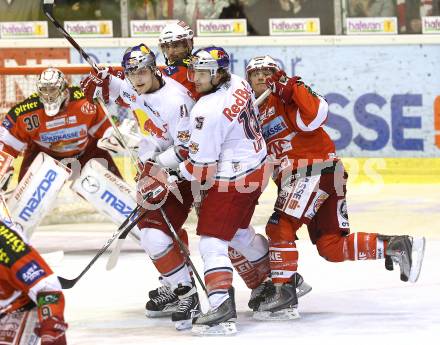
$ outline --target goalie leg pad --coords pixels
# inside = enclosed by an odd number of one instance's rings
[[[135,197],[136,193],[127,183],[107,169],[96,160],[89,160],[82,169],[81,174],[74,182],[71,186],[71,189],[93,205],[97,211],[106,216],[114,223],[119,226],[123,223],[136,206]],[[132,237],[139,241],[141,235],[138,226],[131,230]]]
[[[7,205],[11,213],[11,218],[21,227],[29,239],[34,229],[51,209],[60,190],[71,173],[69,169],[45,153],[40,152],[30,166],[23,178],[15,189],[12,195],[7,201]]]

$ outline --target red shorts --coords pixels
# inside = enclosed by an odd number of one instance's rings
[[[190,212],[193,201],[193,195],[191,189],[191,183],[188,181],[181,181],[178,186],[183,200],[182,204],[173,193],[169,193],[168,197],[162,207],[165,212],[175,231],[179,231],[185,222]],[[159,209],[148,212],[144,218],[140,221],[138,225],[140,229],[147,228],[152,228],[161,230],[171,236],[172,235],[166,223],[165,222]]]
[[[236,232],[240,228],[247,228],[249,225],[260,195],[261,195],[261,188],[258,188],[254,191],[247,193],[237,191],[235,187],[231,187],[229,191],[219,191],[217,187],[212,187],[207,193],[201,204],[197,229],[197,234],[209,236],[229,241],[233,238]]]
[[[110,171],[117,176],[121,178],[122,177],[109,152],[105,150],[101,149],[97,147],[97,140],[92,138],[82,154],[77,158],[79,162],[79,168],[83,167],[91,158],[97,159]],[[54,157],[51,153],[41,149],[38,145],[31,145],[25,152],[19,174],[18,181],[22,179],[24,175],[33,161],[40,152],[44,152],[56,159],[62,162],[63,158]],[[71,179],[74,179],[78,177],[80,173],[80,169],[76,169],[77,165],[73,164],[67,164],[68,167],[72,168],[72,174]],[[69,160],[69,157],[64,159]]]
[[[341,237],[350,233],[346,200],[346,182],[349,175],[344,171],[343,176],[339,174],[331,173],[321,175],[317,190],[311,194],[303,215],[300,219],[293,217],[279,211],[275,211],[271,217],[266,227],[266,234],[274,241],[293,241],[297,239],[296,233],[303,224],[307,225],[308,230],[311,241],[314,243],[323,235],[336,234]]]

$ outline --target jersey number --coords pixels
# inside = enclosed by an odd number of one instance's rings
[[[253,106],[251,101],[248,101],[246,106],[239,115],[238,120],[243,126],[244,131],[247,138],[254,141],[254,147],[256,152],[258,152],[262,149],[263,145],[263,138],[260,126]]]
[[[25,122],[27,131],[31,131],[39,127],[40,126],[39,117],[35,114],[24,118],[23,121]]]

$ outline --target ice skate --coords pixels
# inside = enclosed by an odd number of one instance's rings
[[[312,289],[312,287],[304,281],[303,277],[298,273],[297,273],[294,275],[296,280],[296,289],[297,297],[300,298],[309,293]]]
[[[210,309],[207,313],[201,315],[194,320],[193,324],[192,333],[197,336],[214,335],[233,335],[237,333],[236,325],[235,322],[237,317],[234,296],[233,287],[229,291],[229,297],[218,307],[214,309]]]
[[[299,318],[299,314],[297,310],[298,299],[296,289],[296,274],[292,277],[290,282],[280,285],[276,284],[274,294],[265,298],[265,300],[260,303],[258,310],[254,313],[253,318],[257,320],[271,320],[275,321],[290,320]]]
[[[154,290],[149,291],[149,296],[150,300],[146,303],[146,316],[152,318],[157,318],[170,316],[177,309],[178,301],[178,296],[170,290],[169,286],[163,285],[158,288]]]
[[[193,318],[200,314],[200,308],[199,299],[197,293],[196,288],[193,284],[193,286],[180,286],[174,290],[175,295],[177,295],[178,299],[178,303],[175,311],[171,314],[171,318],[174,323],[175,321],[175,328],[178,330],[183,330],[188,329],[192,327],[192,322]]]
[[[273,295],[275,292],[275,287],[272,281],[271,280],[267,280],[263,282],[259,285],[259,286],[252,290],[250,298],[248,303],[248,307],[254,311],[258,310],[258,308],[260,304],[265,298],[267,296]]]
[[[418,279],[420,273],[423,260],[425,247],[425,237],[413,237],[405,235],[400,236],[379,236],[380,239],[386,240],[388,244],[385,254],[392,259],[393,262],[399,264],[400,268],[400,279],[403,281],[408,281],[415,283]],[[388,258],[388,263],[386,262],[387,269],[391,268]]]

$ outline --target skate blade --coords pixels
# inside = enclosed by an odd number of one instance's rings
[[[264,321],[281,321],[292,320],[300,318],[299,311],[295,308],[288,308],[278,311],[274,312],[268,311],[258,311],[254,312],[253,317],[255,320]]]
[[[312,287],[306,283],[304,281],[301,285],[296,288],[297,296],[299,298],[300,298],[309,293],[312,289]]]
[[[176,330],[181,331],[189,329],[193,328],[192,327],[192,319],[188,319],[190,320],[185,320],[175,321],[175,326]]]
[[[192,331],[193,335],[200,336],[214,336],[223,335],[227,336],[236,334],[237,332],[236,326],[235,322],[223,322],[219,324],[214,326],[203,325],[199,325],[195,324],[192,327]]]
[[[416,237],[414,238],[413,238],[411,258],[412,258],[412,263],[410,272],[409,277],[409,281],[413,283],[414,283],[418,280],[420,273],[423,260],[424,256],[425,246],[426,241],[424,237]]]
[[[162,318],[171,316],[172,313],[176,311],[176,309],[173,310],[169,309],[171,310],[161,311],[154,311],[146,310],[145,315],[149,318]]]

